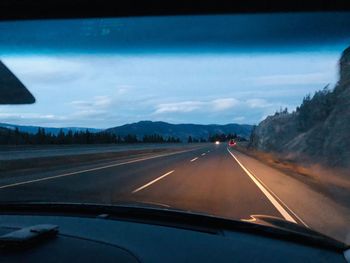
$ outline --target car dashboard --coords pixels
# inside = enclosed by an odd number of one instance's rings
[[[253,233],[259,231],[259,227],[255,228],[253,223],[242,222],[242,227],[249,231],[242,230],[236,231],[230,229],[194,228],[167,224],[153,223],[143,220],[134,220],[112,217],[107,214],[73,216],[68,214],[36,213],[2,213],[0,217],[0,240],[5,236],[22,229],[28,229],[48,225],[57,227],[57,233],[27,245],[21,244],[6,246],[6,242],[0,242],[0,262],[7,262],[157,262],[307,262],[346,262],[343,252],[333,247],[319,247],[314,245],[299,243],[286,239],[273,237],[273,231],[271,227],[266,227],[263,235]]]

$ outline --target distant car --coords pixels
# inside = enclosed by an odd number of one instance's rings
[[[232,138],[229,142],[229,146],[231,147],[236,146],[236,143]]]
[[[220,141],[215,141],[215,145],[216,143],[217,145],[220,144]]]

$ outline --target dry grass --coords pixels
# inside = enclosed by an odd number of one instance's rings
[[[350,174],[347,168],[339,168],[329,167],[319,163],[313,162],[307,157],[303,158],[298,158],[304,161],[296,161],[290,157],[291,155],[285,156],[287,155],[269,153],[255,150],[247,149],[244,144],[236,147],[236,149],[241,152],[247,155],[257,159],[270,166],[276,168],[285,173],[293,176],[299,178],[306,178],[315,181],[324,185],[328,187],[336,187],[340,189],[345,189],[350,192]]]

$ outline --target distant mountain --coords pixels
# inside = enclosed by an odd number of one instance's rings
[[[106,131],[117,135],[124,136],[130,134],[136,135],[140,140],[145,135],[149,135],[156,134],[160,135],[166,138],[170,136],[176,137],[183,141],[187,141],[187,138],[190,136],[197,139],[208,139],[209,135],[235,133],[242,137],[248,138],[250,135],[252,129],[251,125],[230,124],[222,125],[217,125],[181,124],[172,124],[164,122],[159,121],[155,122],[151,121],[140,121],[140,122],[129,124],[107,129]]]
[[[44,128],[46,133],[50,133],[56,135],[58,134],[61,129],[62,129],[63,132],[66,133],[70,130],[74,131],[72,132],[81,131],[85,131],[87,130],[92,133],[96,133],[102,131],[102,129],[89,128],[75,127],[67,127],[59,128],[51,127],[31,126],[19,125],[3,123],[0,123],[0,127],[1,127],[14,130],[17,127],[21,132],[25,132],[33,134],[37,133],[38,129],[40,128]]]

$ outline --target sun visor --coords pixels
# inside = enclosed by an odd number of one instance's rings
[[[0,104],[31,104],[35,102],[35,98],[14,74],[0,61]]]

